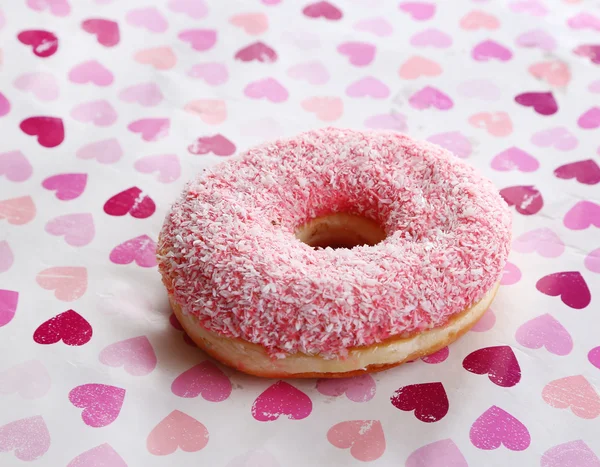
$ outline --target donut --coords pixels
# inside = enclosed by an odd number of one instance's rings
[[[326,128],[259,145],[236,157],[204,171],[187,185],[167,215],[157,243],[157,258],[172,310],[191,339],[204,351],[222,363],[245,373],[266,377],[345,377],[389,368],[438,351],[469,330],[487,309],[496,294],[511,244],[511,217],[507,206],[492,183],[444,148],[394,132],[349,130]]]

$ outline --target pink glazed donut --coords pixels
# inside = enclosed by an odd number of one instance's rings
[[[195,344],[220,361],[246,373],[268,377],[343,377],[385,369],[439,350],[467,331],[483,314],[495,296],[511,243],[511,217],[507,206],[492,183],[445,149],[392,132],[366,132],[328,128],[257,146],[236,158],[205,171],[188,185],[167,216],[158,245],[159,267],[175,314]]]

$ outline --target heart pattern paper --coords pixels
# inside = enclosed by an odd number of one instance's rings
[[[261,467],[353,465],[424,467],[507,466],[600,467],[600,447],[596,427],[600,419],[600,164],[600,11],[596,0],[295,0],[127,0],[9,0],[0,3],[0,357],[0,466],[26,465],[83,467],[188,466]],[[264,380],[236,373],[198,350],[171,313],[153,254],[164,215],[190,177],[261,142],[325,126],[399,131],[444,147],[491,178],[513,214],[513,248],[495,302],[471,331],[449,347],[386,372],[333,380]]]

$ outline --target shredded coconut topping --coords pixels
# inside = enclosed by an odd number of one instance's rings
[[[375,344],[393,336],[399,336],[445,325],[450,317],[473,305],[499,280],[508,255],[511,238],[511,221],[509,209],[491,182],[443,148],[391,132],[365,132],[328,128],[261,145],[202,174],[188,185],[167,216],[158,245],[159,267],[170,294],[186,313],[192,313],[206,329],[227,337],[236,337],[262,346],[275,358],[298,352],[332,358],[345,356],[347,348]],[[339,212],[361,215],[380,223],[388,237],[375,246],[358,246],[351,249],[314,249],[295,238],[294,231],[312,218]]]

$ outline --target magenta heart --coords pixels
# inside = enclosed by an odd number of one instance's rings
[[[142,219],[149,217],[155,212],[156,208],[154,201],[138,187],[132,187],[111,197],[104,205],[104,211],[108,214],[114,216],[123,216],[129,213],[132,217]]]
[[[106,68],[96,60],[91,60],[82,63],[72,68],[68,76],[70,81],[80,84],[91,83],[100,86],[107,86],[113,83],[114,77],[111,71]]]
[[[15,291],[0,289],[0,327],[2,327],[9,323],[14,317],[17,310],[18,301],[19,293]]]
[[[389,87],[377,78],[370,76],[368,76],[352,83],[346,88],[346,94],[351,97],[371,97],[377,99],[383,99],[388,97],[390,93]]]
[[[103,427],[112,423],[118,416],[120,412],[126,392],[125,389],[113,386],[100,384],[85,384],[76,387],[69,392],[69,401],[76,407],[84,409],[81,416],[85,424],[92,427]]]
[[[519,327],[515,335],[517,342],[527,348],[534,349],[539,349],[544,346],[550,353],[561,356],[568,355],[571,351],[573,347],[573,342],[571,337],[567,330],[553,317],[547,313],[528,321]]]
[[[122,458],[109,444],[104,443],[80,454],[69,462],[68,467],[128,467],[126,462]]]
[[[406,116],[396,112],[391,113],[375,115],[370,117],[365,120],[364,124],[367,128],[380,129],[385,129],[394,130],[400,132],[407,130]]]
[[[533,107],[536,113],[547,116],[555,114],[558,110],[558,105],[552,93],[553,92],[527,92],[515,96],[515,101],[521,105],[529,107]]]
[[[508,205],[516,207],[517,212],[524,215],[531,215],[535,214],[541,210],[543,206],[543,199],[541,194],[537,189],[532,186],[514,186],[501,189],[500,194]]]
[[[447,346],[433,353],[423,357],[420,357],[422,361],[429,364],[438,364],[444,362],[448,358],[449,354],[449,349]]]
[[[278,419],[281,415],[285,415],[289,420],[300,420],[309,416],[312,411],[312,401],[306,394],[288,383],[282,381],[278,381],[260,394],[255,400],[252,406],[251,411],[252,415],[256,420],[264,422],[271,421]]]
[[[56,35],[50,32],[43,30],[27,30],[18,34],[17,38],[23,44],[32,46],[33,53],[38,57],[45,58],[52,56],[58,50],[58,39]]]
[[[332,4],[326,1],[321,1],[311,4],[307,5],[303,10],[303,15],[313,18],[317,18],[322,17],[329,20],[339,20],[343,17],[342,11]]]
[[[351,64],[360,67],[369,65],[373,61],[376,52],[376,48],[374,45],[362,42],[345,42],[337,47],[337,51],[341,54],[348,57]]]
[[[235,59],[237,59],[246,62],[254,61],[271,63],[276,61],[278,56],[276,52],[270,47],[262,42],[259,41],[241,49],[235,54]]]
[[[600,369],[600,346],[593,348],[588,354],[588,358],[589,362],[597,368]]]
[[[404,2],[399,5],[400,10],[410,14],[413,19],[420,21],[424,21],[429,19],[433,17],[436,9],[436,5],[431,3],[419,2]]]
[[[472,444],[476,447],[483,450],[493,450],[503,445],[508,449],[514,451],[523,451],[529,447],[531,440],[530,434],[525,426],[517,419],[502,409],[494,405],[482,414],[472,425],[469,434]]]
[[[21,182],[30,178],[33,172],[33,168],[28,159],[19,151],[10,151],[12,152],[0,153],[0,175],[4,175],[9,180],[15,182]]]
[[[563,165],[555,169],[554,173],[556,177],[563,179],[570,179],[575,178],[580,183],[590,185],[594,185],[600,182],[600,167],[593,159],[588,159]]]
[[[222,135],[217,134],[213,136],[200,137],[187,148],[189,152],[196,155],[200,155],[212,153],[218,156],[229,156],[235,153],[237,147],[231,141]]]
[[[475,46],[471,54],[474,60],[479,61],[487,61],[493,59],[501,61],[509,61],[512,57],[512,53],[510,50],[494,41],[490,40],[486,40]]]
[[[375,396],[376,390],[376,383],[369,373],[353,377],[336,379],[319,379],[316,385],[317,391],[324,395],[336,397],[345,394],[350,401],[359,402],[366,402],[370,400]]]
[[[232,391],[232,385],[228,377],[212,362],[208,360],[196,365],[182,373],[174,380],[171,386],[172,393],[183,398],[194,398],[201,395],[203,399],[212,402],[220,402],[226,400],[230,395]]]
[[[244,90],[244,94],[248,97],[258,99],[265,98],[270,101],[276,103],[285,102],[288,98],[289,94],[286,88],[281,85],[278,81],[273,78],[266,78],[261,80],[255,81],[248,84]]]
[[[577,309],[582,309],[588,306],[591,300],[591,293],[583,277],[579,271],[566,271],[547,275],[538,280],[536,284],[537,290],[549,296],[560,296],[563,303],[572,308]]]
[[[63,142],[65,136],[65,132],[62,118],[42,116],[34,116],[21,121],[20,128],[25,134],[32,136],[36,136],[39,144],[44,147],[51,148],[58,146]]]
[[[592,225],[596,227],[600,228],[600,205],[590,201],[579,201],[568,211],[563,220],[564,225],[571,230],[582,230],[586,229]]]
[[[590,59],[592,63],[596,64],[600,64],[600,45],[591,45],[587,44],[585,45],[581,45],[574,49],[574,53],[579,56],[586,57]]]
[[[110,261],[116,264],[126,265],[135,262],[138,266],[145,267],[152,267],[156,266],[156,243],[148,235],[142,235],[126,241],[113,248],[109,256]]]
[[[167,118],[148,118],[137,120],[129,124],[127,128],[134,133],[140,133],[144,141],[156,141],[168,136],[170,127],[170,120]]]
[[[409,104],[414,108],[421,110],[432,107],[442,110],[448,110],[453,107],[453,103],[450,97],[433,87],[427,86],[414,94],[409,99]]]
[[[150,342],[146,336],[139,336],[110,344],[101,351],[99,355],[100,362],[108,366],[117,368],[123,366],[127,373],[134,376],[144,376],[150,374],[155,368],[157,364],[157,359],[153,348]]]
[[[92,328],[88,321],[75,311],[70,309],[51,318],[40,325],[34,332],[33,339],[37,344],[48,345],[56,343],[62,340],[66,345],[73,346],[81,346],[89,342],[93,334]]]
[[[483,348],[470,353],[463,361],[462,366],[468,371],[480,375],[487,374],[490,381],[499,386],[504,387],[511,387],[516,385],[521,379],[521,369],[514,353],[510,346],[497,346]]]
[[[547,450],[542,456],[540,460],[540,467],[600,467],[600,460],[583,440],[576,440],[557,445]]]
[[[190,44],[193,49],[199,51],[207,51],[215,45],[217,38],[217,30],[199,29],[188,29],[190,30],[185,30],[178,34],[178,38],[185,42]]]
[[[51,444],[51,439],[44,419],[40,416],[34,416],[7,423],[0,427],[0,453],[13,451],[16,458],[22,461],[32,461],[37,459],[47,452]]]
[[[468,138],[458,131],[450,132],[433,135],[426,140],[438,145],[450,151],[460,158],[467,158],[472,152],[472,146]]]
[[[413,411],[416,418],[423,422],[430,423],[438,421],[445,417],[449,409],[449,403],[445,389],[441,381],[432,383],[414,384],[402,387],[395,391],[391,398],[392,405],[398,409],[405,411]]]
[[[516,169],[522,172],[533,172],[539,168],[539,162],[532,156],[528,153],[516,147],[512,147],[498,154],[492,159],[491,166],[494,169],[500,171],[508,171]]]
[[[585,129],[595,129],[600,127],[600,107],[592,107],[580,116],[578,120],[578,127]]]
[[[405,462],[405,467],[468,467],[468,464],[462,453],[456,444],[450,439],[443,439],[423,446],[412,452]]]
[[[60,174],[48,177],[42,182],[42,186],[47,190],[56,191],[55,196],[60,200],[66,201],[75,199],[83,193],[87,183],[87,174],[81,173],[70,173],[68,174]]]
[[[114,21],[103,19],[89,19],[82,22],[82,26],[83,30],[96,36],[97,42],[106,47],[112,47],[118,44],[120,40],[120,35],[118,23]]]

